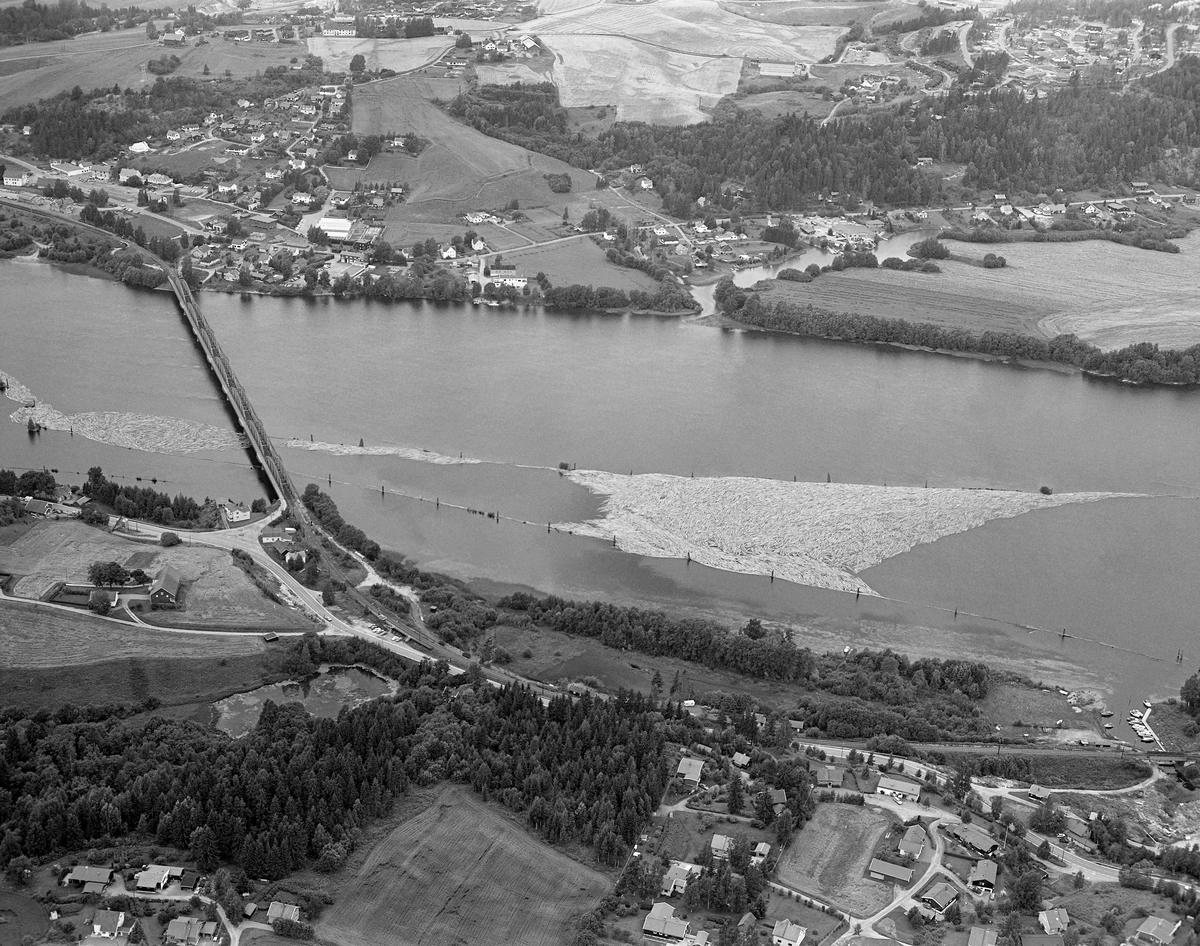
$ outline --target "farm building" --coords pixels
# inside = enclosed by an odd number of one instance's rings
[[[968,946],[996,946],[998,937],[998,931],[981,927],[972,927],[969,935]]]
[[[268,909],[268,923],[276,919],[280,919],[296,921],[300,921],[300,909],[298,905],[277,901],[272,901]]]
[[[1051,935],[1063,933],[1071,922],[1067,912],[1063,907],[1040,911],[1038,917],[1039,923],[1046,934]],[[993,878],[996,872],[993,864]]]
[[[797,66],[793,63],[761,62],[759,68],[760,74],[764,77],[770,77],[789,78],[795,76]]]
[[[913,824],[907,829],[898,847],[900,853],[915,858],[919,858],[924,848],[926,840],[925,832],[920,825]]]
[[[897,882],[903,884],[907,884],[911,882],[913,875],[913,869],[884,861],[878,858],[873,858],[868,867],[870,877],[876,880]]]
[[[69,885],[84,885],[92,883],[107,885],[111,882],[113,872],[111,868],[75,866],[63,881]]]
[[[687,921],[675,918],[674,913],[674,907],[664,902],[654,904],[643,924],[643,934],[649,937],[666,942],[680,942],[690,933],[690,926]]]
[[[997,878],[997,864],[990,860],[983,859],[978,861],[973,868],[968,878],[967,885],[981,891],[990,891],[995,889]],[[1065,915],[1065,910],[1050,912],[1061,912]]]
[[[181,592],[182,576],[172,566],[166,566],[159,573],[151,587],[150,595],[154,605],[158,607],[174,607],[178,604]]]
[[[776,922],[772,932],[772,946],[800,946],[808,929],[786,919],[781,919]]]
[[[106,910],[97,910],[93,917],[92,924],[92,935],[104,938],[114,938],[127,935],[131,932],[133,924],[133,918],[127,918],[125,912]]]
[[[876,791],[881,794],[886,794],[901,800],[919,801],[920,795],[920,786],[914,783],[898,779],[885,775],[880,778]]]
[[[958,898],[958,892],[949,883],[939,882],[920,896],[920,900],[925,906],[939,915],[944,914]]]
[[[701,779],[703,767],[703,761],[698,759],[682,758],[679,763],[677,770],[676,776],[693,785],[698,785]]]
[[[1145,919],[1136,931],[1135,936],[1140,941],[1163,946],[1170,943],[1179,929],[1181,921],[1174,921],[1159,917],[1152,916]]]

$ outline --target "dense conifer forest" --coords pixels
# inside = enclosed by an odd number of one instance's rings
[[[492,688],[477,677],[451,677],[445,664],[408,665],[369,643],[307,635],[292,652],[290,670],[302,676],[323,663],[365,663],[396,678],[402,686],[397,697],[376,700],[330,719],[312,719],[300,708],[267,703],[255,731],[239,741],[192,723],[156,717],[129,717],[126,707],[80,709],[67,705],[55,712],[4,711],[0,749],[0,866],[20,856],[40,858],[86,846],[105,845],[132,833],[154,836],[158,843],[190,850],[205,871],[223,862],[237,862],[249,875],[277,879],[312,861],[321,870],[335,870],[352,849],[363,825],[389,812],[396,798],[411,787],[447,780],[470,784],[478,794],[524,814],[530,826],[550,843],[573,842],[590,845],[601,863],[619,864],[660,800],[668,779],[665,743],[672,730],[691,724],[669,705],[624,692],[609,700],[557,698],[546,707],[525,687]]]
[[[1124,186],[1133,177],[1148,175],[1182,184],[1200,181],[1200,165],[1192,151],[1200,146],[1200,117],[1194,103],[1200,83],[1200,57],[1185,56],[1171,69],[1128,90],[1078,82],[1040,99],[1007,88],[976,94],[956,88],[948,94],[824,124],[803,114],[766,118],[756,111],[729,104],[718,108],[711,122],[677,128],[620,121],[594,138],[572,131],[553,84],[489,86],[458,96],[448,111],[485,133],[585,168],[613,169],[640,164],[671,212],[685,214],[698,197],[732,208],[734,186],[741,189],[749,209],[801,209],[819,195],[838,190],[887,205],[930,205],[942,197],[940,176],[916,167],[918,156],[967,165],[962,184],[967,188],[1031,194]]]

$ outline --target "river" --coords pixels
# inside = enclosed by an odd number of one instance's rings
[[[343,447],[281,450],[298,486],[315,481],[334,496],[345,516],[386,546],[486,590],[519,585],[557,593],[655,605],[737,619],[754,615],[795,625],[798,639],[822,648],[860,642],[928,653],[986,658],[1050,681],[1103,686],[1123,703],[1127,695],[1172,695],[1187,672],[1173,657],[1192,644],[1200,594],[1185,565],[1200,558],[1200,447],[1193,433],[1198,392],[1165,390],[1138,391],[1050,370],[1023,370],[985,361],[702,326],[691,320],[415,303],[394,305],[204,294],[201,305],[272,437]],[[546,530],[548,522],[579,522],[598,515],[599,499],[555,470],[560,461],[591,469],[878,484],[1136,492],[1155,497],[1060,507],[995,522],[891,558],[863,574],[883,598],[854,596],[617,551],[608,543]],[[228,451],[212,457],[137,454],[139,468],[178,463],[175,481],[209,481],[211,472],[253,480],[244,454]],[[98,323],[124,319],[131,293],[112,283],[55,276],[54,298],[83,286]],[[181,416],[179,370],[138,357],[138,391],[155,392],[154,410]],[[96,445],[47,431],[29,448],[40,463],[85,467]],[[111,385],[122,351],[106,334],[93,337],[95,404]],[[182,334],[183,324],[168,301],[137,294],[137,316]],[[19,368],[3,355],[0,365],[53,402],[66,382]],[[37,352],[28,327],[5,314],[0,324]],[[0,290],[24,291],[13,264],[0,265]],[[199,392],[199,355],[188,344],[185,378]],[[430,463],[402,455],[424,449],[430,459],[487,461]],[[49,328],[64,331],[75,319],[57,314]],[[499,522],[454,506],[501,513]],[[7,465],[12,429],[0,434]],[[746,271],[738,282],[753,282],[762,272]],[[879,255],[901,255],[895,243]]]

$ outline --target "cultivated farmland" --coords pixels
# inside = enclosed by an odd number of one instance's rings
[[[555,35],[547,38],[547,43],[556,55],[553,78],[559,89],[561,103],[568,108],[598,105],[616,105],[618,120],[671,124],[688,124],[704,121],[721,98],[736,91],[741,69],[741,59],[687,54],[627,38],[607,36],[600,40],[594,35]]]
[[[319,937],[347,946],[436,946],[487,941],[517,946],[556,946],[569,938],[573,918],[591,908],[609,886],[606,878],[523,831],[462,787],[446,788],[427,810],[399,826],[374,848],[317,927]]]
[[[309,51],[323,59],[326,69],[330,71],[347,71],[351,59],[356,55],[363,55],[368,71],[384,68],[401,72],[421,67],[438,59],[441,53],[452,46],[452,41],[443,36],[395,39],[313,36],[308,41]]]
[[[856,915],[870,915],[886,905],[890,897],[890,886],[865,878],[867,865],[890,822],[886,815],[870,808],[833,803],[818,804],[815,816],[795,838],[779,863],[777,877],[784,885],[821,898]]]

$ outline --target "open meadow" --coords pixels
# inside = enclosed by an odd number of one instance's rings
[[[88,567],[96,561],[115,561],[123,565],[138,554],[138,564],[152,577],[166,564],[175,567],[186,581],[185,608],[177,612],[156,611],[147,620],[152,623],[222,629],[305,630],[308,626],[291,610],[268,599],[233,562],[228,552],[184,543],[169,549],[127,539],[78,522],[41,522],[9,547],[0,549],[0,569],[19,577],[12,590],[15,596],[39,600],[60,582],[86,583]],[[147,552],[153,560],[144,561]]]
[[[390,69],[400,72],[416,69],[436,61],[444,51],[452,47],[454,37],[437,36],[402,39],[313,36],[307,40],[310,53],[321,57],[328,71],[348,71],[351,59],[356,55],[362,55],[366,62],[366,70]]]
[[[521,273],[529,275],[544,272],[553,285],[590,284],[607,286],[625,290],[640,289],[653,292],[658,284],[654,279],[638,270],[614,266],[607,261],[604,250],[590,238],[582,237],[543,247],[518,248],[503,252],[504,262],[516,266]]]
[[[156,78],[146,68],[148,62],[168,53],[179,56],[182,62],[172,75],[200,77],[206,64],[213,76],[221,76],[228,69],[233,76],[252,75],[270,66],[287,64],[293,56],[303,58],[307,50],[301,45],[238,43],[221,39],[210,39],[204,44],[169,49],[146,37],[144,29],[88,34],[72,40],[0,48],[0,101],[7,106],[25,104],[69,90],[77,85],[86,90],[115,85],[136,88],[152,84]]]
[[[790,90],[752,92],[736,99],[736,104],[741,108],[750,108],[758,110],[765,118],[772,119],[788,114],[809,115],[815,118],[823,118],[831,112],[835,103],[831,100],[826,100],[821,93],[808,90]]]
[[[4,891],[0,893],[0,946],[22,946],[23,943],[36,941],[44,935],[49,926],[48,910],[30,897],[12,892]]]
[[[818,804],[814,818],[798,833],[778,865],[777,876],[781,883],[829,902],[856,915],[870,915],[885,906],[890,898],[890,885],[866,879],[866,869],[878,843],[888,828],[891,820],[884,814],[872,808],[832,803]]]
[[[908,16],[913,16],[910,5],[884,2],[823,2],[816,0],[771,0],[762,3],[752,0],[723,0],[720,5],[723,10],[753,20],[788,26],[809,27],[818,26],[823,27],[846,26],[855,22],[866,23],[874,17],[892,8],[905,11]]]
[[[791,301],[840,311],[929,322],[974,331],[1011,331],[1048,337],[1069,332],[1103,348],[1116,348],[1137,341],[1157,342],[1164,347],[1185,347],[1200,342],[1200,306],[1196,305],[1195,274],[1200,268],[1200,232],[1179,241],[1182,252],[1171,254],[1137,249],[1099,240],[1064,243],[977,244],[945,241],[954,258],[939,262],[941,274],[881,270],[851,270],[823,275],[810,284],[773,282],[767,296],[782,294]],[[988,252],[1005,256],[1007,268],[985,269],[979,264]],[[881,259],[891,255],[885,241],[875,253]]]
[[[591,909],[610,885],[607,877],[546,846],[461,786],[443,790],[429,808],[402,824],[376,845],[317,926],[318,937],[347,946],[433,946],[489,941],[516,946],[557,946],[569,937],[574,918]]]
[[[526,31],[539,36],[554,50],[558,38],[564,35],[623,37],[677,52],[707,56],[745,57],[785,62],[815,62],[834,52],[837,38],[846,30],[840,26],[814,26],[796,27],[756,22],[726,9],[716,0],[659,0],[655,3],[634,5],[607,2],[573,12],[547,15],[523,25]]]
[[[741,69],[741,59],[681,52],[621,36],[555,35],[546,40],[556,57],[552,78],[559,88],[561,104],[569,108],[602,105],[615,105],[617,120],[667,124],[691,124],[706,120],[722,97],[736,91]]]

